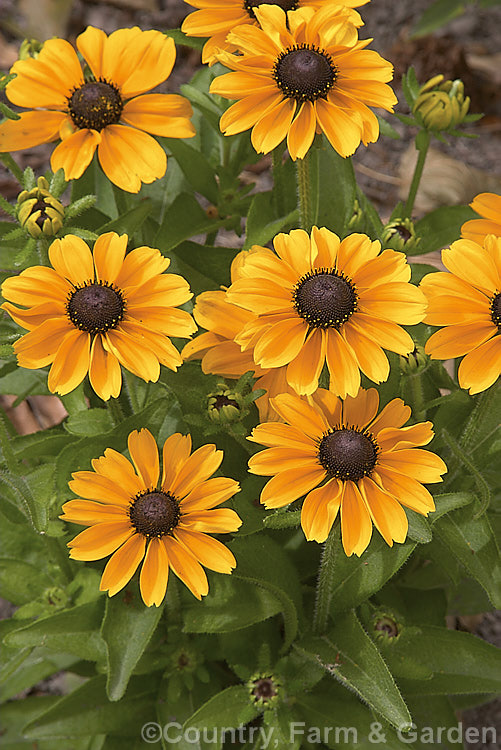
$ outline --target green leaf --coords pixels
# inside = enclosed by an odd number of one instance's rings
[[[298,214],[296,209],[283,217],[277,217],[274,208],[271,191],[263,193],[257,193],[252,200],[247,217],[246,230],[246,240],[244,245],[244,249],[248,249],[254,244],[263,246],[272,239],[275,235],[281,231],[286,231],[297,222]]]
[[[201,603],[196,603],[183,607],[184,632],[193,633],[206,633],[229,632],[245,628],[278,614],[282,608],[281,603],[274,594],[265,588],[256,586],[248,581],[239,579],[234,574],[229,578],[219,576],[211,581],[210,596]]]
[[[376,115],[379,123],[380,135],[388,137],[395,140],[397,139],[401,139],[401,136],[397,130],[385,119],[381,115]]]
[[[37,598],[43,590],[51,586],[51,580],[43,570],[21,559],[5,558],[0,558],[0,596],[18,606],[28,603]]]
[[[408,541],[403,544],[396,544],[393,548],[389,548],[379,536],[374,536],[368,548],[361,557],[340,557],[336,569],[336,579],[333,583],[331,605],[331,611],[336,618],[338,613],[356,606],[377,591],[396,573],[409,557],[416,546],[415,542]]]
[[[204,156],[196,149],[181,139],[169,138],[162,138],[161,140],[167,151],[172,153],[187,180],[195,191],[203,195],[214,204],[218,204],[219,192],[215,177],[215,170]]]
[[[120,700],[124,694],[133,671],[149,642],[157,626],[163,611],[163,607],[147,607],[137,597],[131,601],[126,601],[124,597],[115,596],[107,599],[104,618],[101,629],[101,634],[106,644],[108,671],[106,688],[108,697],[112,701]]]
[[[163,220],[155,237],[153,243],[155,247],[159,247],[164,255],[176,247],[182,242],[196,235],[206,233],[212,233],[225,224],[225,220],[216,220],[210,219],[192,194],[186,193],[180,193],[165,212]]]
[[[319,196],[318,203],[317,227],[326,227],[337,234],[342,238],[348,234],[347,225],[352,216],[356,194],[356,181],[351,158],[343,158],[324,140],[324,147],[318,150],[318,192]]]
[[[264,534],[260,534],[241,539],[237,537],[229,546],[232,550],[237,560],[237,568],[233,576],[268,590],[280,603],[284,619],[285,632],[284,637],[284,650],[290,645],[297,634],[298,624],[298,616],[301,611],[302,601],[301,592],[297,572],[295,568],[281,546]]]
[[[136,739],[142,725],[151,719],[158,680],[156,676],[150,675],[136,679],[131,684],[125,697],[120,703],[110,702],[107,697],[105,687],[106,677],[101,675],[91,679],[68,695],[63,697],[37,718],[29,722],[24,730],[25,737],[35,740],[47,738],[62,738],[88,736],[90,726],[95,734],[110,733],[124,736],[131,735]]]
[[[162,31],[165,35],[174,39],[176,45],[180,45],[189,47],[194,49],[201,50],[205,43],[205,39],[196,37],[191,37],[187,35],[177,27],[176,29],[169,29]]]
[[[422,680],[410,680],[402,678],[398,681],[404,693],[411,695],[428,695],[478,693],[498,693],[501,689],[501,650],[474,635],[467,633],[430,625],[403,629],[398,638],[391,642],[383,653],[391,668],[392,664],[399,662],[404,665],[407,658],[414,659],[433,674],[431,678]]]
[[[206,729],[208,742],[200,741],[200,748],[213,748],[219,750],[222,746],[223,737],[222,732],[223,728],[236,728],[247,723],[258,716],[260,711],[251,703],[248,688],[243,685],[233,685],[212,697],[194,713],[191,717],[187,719],[183,727],[183,732],[192,727],[199,729]],[[212,740],[214,728],[214,735],[215,743]]]
[[[78,436],[84,436],[99,435],[113,430],[113,423],[108,409],[92,408],[85,411],[79,411],[69,416],[65,424],[67,431]]]
[[[405,508],[405,511],[409,522],[408,533],[408,538],[421,544],[426,544],[432,540],[432,535],[428,520],[412,510]]]
[[[465,11],[467,3],[462,0],[435,0],[435,2],[425,10],[414,27],[411,33],[411,38],[416,38],[430,34],[448,23],[460,15]]]
[[[416,235],[422,239],[412,253],[420,255],[439,250],[449,245],[461,237],[461,226],[467,221],[474,218],[478,218],[474,211],[468,206],[444,206],[434,210],[418,221],[415,225]]]
[[[48,504],[51,498],[51,493],[53,478],[53,465],[47,464],[36,469],[22,477],[6,472],[0,473],[0,484],[15,500],[17,506],[27,517],[37,531],[42,532],[46,530],[48,521]]]
[[[172,264],[169,271],[179,273],[189,279],[192,291],[197,294],[206,290],[216,289],[223,285],[230,285],[230,265],[236,253],[232,248],[208,246],[189,241],[184,241],[172,253]]]
[[[87,659],[93,661],[105,661],[105,645],[98,631],[102,616],[102,598],[93,602],[69,609],[49,617],[41,618],[8,634],[5,639],[5,643],[9,646],[21,648],[36,646],[42,646],[51,651],[72,654],[82,659]]]
[[[147,198],[143,198],[135,207],[119,215],[118,218],[114,219],[99,227],[99,234],[112,231],[121,234],[125,233],[130,237],[136,233],[151,213],[153,209],[153,202]]]
[[[485,590],[494,607],[501,608],[501,560],[498,545],[486,513],[479,517],[475,517],[477,508],[474,503],[467,507],[457,510],[441,519],[434,526],[435,532],[460,563],[464,566],[470,575],[477,580]]]
[[[306,638],[295,647],[308,659],[321,664],[327,673],[332,676],[347,688],[352,690],[374,710],[381,714],[389,723],[397,728],[409,727],[411,723],[411,717],[391,674],[378,650],[361,625],[353,611],[337,619],[335,627],[325,636]]]

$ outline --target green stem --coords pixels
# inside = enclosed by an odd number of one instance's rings
[[[123,387],[126,393],[131,407],[132,413],[137,414],[141,410],[141,406],[139,402],[138,395],[134,386],[134,377],[130,372],[123,370]]]
[[[306,154],[304,159],[297,159],[295,163],[296,167],[298,198],[298,204],[300,219],[300,227],[309,233],[316,221],[318,190],[318,175],[316,167],[317,152],[311,149]]]
[[[410,218],[412,213],[416,197],[422,176],[428,150],[430,143],[431,137],[428,131],[422,129],[416,139],[416,147],[418,150],[418,156],[408,196],[403,212],[402,218]]]
[[[479,394],[476,398],[476,403],[468,419],[458,443],[460,448],[464,450],[468,448],[473,449],[475,440],[479,429],[483,424],[487,415],[491,409],[497,387],[493,386]]]
[[[8,427],[10,423],[7,416],[4,412],[3,408],[0,408],[0,444],[5,462],[8,470],[14,474],[17,474],[19,470],[19,463],[14,453],[11,443],[11,436]]]
[[[324,633],[327,627],[330,604],[332,596],[332,583],[334,579],[334,574],[336,561],[339,551],[340,542],[339,531],[339,524],[335,523],[331,530],[327,539],[324,543],[318,576],[313,624],[314,632],[318,634]]]
[[[23,172],[21,169],[13,159],[9,153],[0,153],[0,159],[3,163],[12,173],[14,175],[21,185],[23,185]]]
[[[115,398],[111,398],[105,403],[110,413],[110,415],[115,426],[117,426],[123,421],[124,417],[123,409],[119,400]]]
[[[272,170],[274,186],[273,187],[273,198],[277,215],[282,217],[285,213],[285,202],[286,186],[283,162],[283,147],[278,145],[272,152]]]
[[[43,537],[45,541],[49,558],[60,571],[66,582],[70,582],[73,578],[73,574],[71,565],[66,547],[63,549],[58,538],[52,537],[44,533]]]
[[[450,449],[453,455],[457,461],[465,466],[473,477],[477,486],[478,491],[481,496],[481,503],[480,508],[475,515],[475,519],[481,516],[490,505],[491,497],[490,487],[484,478],[481,473],[471,461],[459,445],[446,430],[442,430],[442,437],[444,441]]]
[[[411,406],[414,419],[419,422],[426,418],[426,414],[423,387],[421,373],[414,375],[407,375],[411,394]]]
[[[37,252],[39,259],[41,265],[46,266],[51,266],[49,258],[48,249],[53,240],[53,239],[49,240],[41,236],[36,242]]]

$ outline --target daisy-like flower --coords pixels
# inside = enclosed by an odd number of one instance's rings
[[[476,196],[470,205],[473,210],[484,218],[470,220],[464,223],[461,228],[461,234],[463,238],[482,244],[485,238],[489,233],[499,237],[501,236],[501,195],[486,192]]]
[[[103,31],[90,26],[76,38],[77,47],[88,67],[84,72],[74,48],[64,39],[52,39],[45,42],[37,58],[17,61],[10,70],[17,76],[6,86],[6,93],[12,104],[32,110],[21,114],[19,120],[7,120],[0,124],[0,152],[8,152],[28,148],[62,139],[50,157],[53,171],[63,168],[67,180],[79,178],[90,163],[96,150],[100,164],[107,177],[124,191],[137,193],[143,183],[150,183],[164,175],[167,165],[165,152],[150,134],[175,138],[188,138],[196,133],[189,120],[192,110],[190,103],[178,94],[144,94],[167,79],[173,67],[176,53],[173,40],[156,30],[142,31],[137,27],[117,30],[108,37]]]
[[[318,380],[325,362],[330,374],[330,389],[340,396],[357,394],[360,384],[360,370],[375,383],[387,380],[390,365],[382,348],[405,355],[414,350],[413,338],[398,324],[417,324],[423,319],[427,302],[424,294],[409,282],[410,270],[404,254],[388,249],[381,252],[380,243],[362,234],[352,234],[343,240],[327,229],[314,227],[310,237],[303,229],[277,235],[274,240],[275,251],[255,246],[243,263],[240,276],[227,291],[227,301],[252,312],[254,316],[234,338],[244,351],[252,350],[255,363],[264,369],[286,367],[286,382],[297,394],[312,394],[318,386]]]
[[[261,26],[241,25],[228,35],[228,41],[240,50],[242,54],[218,53],[218,60],[233,71],[214,79],[209,91],[237,101],[222,116],[219,127],[227,136],[252,128],[251,141],[257,152],[269,153],[286,138],[291,159],[304,158],[313,141],[316,132],[323,132],[335,150],[343,157],[353,154],[361,142],[365,144],[376,141],[379,134],[378,120],[368,106],[381,107],[390,111],[397,100],[387,82],[392,79],[392,65],[375,52],[364,49],[371,40],[359,41],[356,27],[338,10],[339,6],[328,3],[319,10],[308,7],[286,13],[277,5],[263,5],[253,10]]]
[[[112,596],[125,587],[143,560],[139,581],[142,598],[147,606],[159,606],[164,599],[170,568],[199,600],[208,593],[208,581],[202,566],[228,575],[236,565],[234,556],[224,545],[208,534],[236,532],[242,522],[233,509],[215,508],[239,491],[239,483],[229,478],[211,476],[220,466],[224,454],[212,445],[205,445],[191,453],[191,437],[176,433],[166,440],[163,447],[163,467],[160,481],[159,457],[156,442],[148,429],[129,434],[128,447],[133,464],[114,449],[107,449],[102,457],[92,460],[93,471],[79,471],[72,474],[71,490],[82,497],[63,504],[61,519],[89,527],[68,543],[71,558],[84,561],[97,560],[112,554],[103,572],[100,589]]]
[[[265,423],[257,426],[249,439],[269,448],[250,457],[249,466],[250,473],[272,477],[262,490],[261,501],[267,508],[283,507],[306,495],[301,509],[301,524],[307,540],[325,541],[340,510],[342,542],[347,555],[355,554],[360,556],[369,544],[374,524],[389,546],[405,540],[408,527],[403,505],[425,516],[435,509],[433,498],[422,483],[442,482],[441,475],[448,470],[442,459],[430,452],[416,448],[430,442],[434,434],[430,421],[403,428],[412,411],[398,398],[392,400],[378,415],[379,396],[376,389],[360,390],[355,398],[348,397],[344,402],[325,389],[319,389],[308,401],[294,395],[284,394],[272,399],[272,405],[285,423]]]
[[[445,326],[429,337],[424,350],[433,359],[446,359],[463,357],[458,369],[459,386],[474,394],[489,388],[501,373],[501,237],[486,235],[483,246],[471,240],[458,240],[442,252],[442,262],[450,273],[437,272],[426,275],[422,280],[421,287],[428,299],[428,309],[424,322],[434,326]]]
[[[217,61],[217,54],[220,50],[227,51],[236,51],[236,47],[226,41],[227,35],[238,25],[257,25],[257,19],[254,11],[257,6],[263,4],[263,0],[185,0],[190,5],[199,9],[189,15],[184,21],[181,28],[188,36],[201,37],[209,37],[202,50],[202,62],[212,65]],[[357,12],[351,9],[366,4],[369,0],[313,0],[265,0],[264,4],[277,5],[285,11],[295,10],[302,7],[311,7],[317,10],[329,2],[331,7],[337,6],[337,12],[343,13],[354,25],[358,26],[362,25],[362,20]]]
[[[121,388],[121,365],[145,381],[158,381],[161,363],[174,371],[182,364],[182,357],[167,336],[190,337],[197,328],[190,314],[176,308],[193,297],[185,279],[175,274],[163,274],[171,262],[157,250],[144,245],[126,254],[128,237],[111,232],[101,235],[96,241],[93,252],[81,238],[71,235],[55,240],[49,248],[49,258],[53,268],[39,266],[28,268],[18,276],[7,278],[2,285],[2,294],[7,301],[1,305],[15,321],[29,332],[13,344],[20,367],[36,369],[52,364],[48,378],[49,391],[65,394],[75,389],[88,374],[93,389],[104,400],[118,396]]]

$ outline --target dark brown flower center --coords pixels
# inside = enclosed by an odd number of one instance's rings
[[[337,76],[337,69],[330,55],[312,45],[304,44],[282,52],[274,64],[273,76],[277,84],[286,97],[294,99],[301,103],[308,100],[312,102],[320,98],[326,98],[328,92],[336,80]]]
[[[115,328],[124,316],[126,304],[122,291],[107,282],[100,281],[77,288],[70,293],[67,304],[67,314],[72,323],[80,330],[93,334],[104,333],[110,329]]]
[[[351,480],[355,482],[372,473],[377,462],[378,448],[377,444],[370,433],[352,428],[343,428],[334,430],[325,435],[320,442],[318,458],[320,463],[331,476],[343,481]]]
[[[155,537],[161,537],[170,532],[178,523],[180,516],[179,506],[177,500],[168,493],[160,491],[151,491],[137,496],[134,501],[129,510],[129,515],[131,522],[138,532],[148,538]]]
[[[501,334],[501,293],[498,293],[492,298],[490,307],[491,313],[491,318],[493,322],[498,328],[498,329]]]
[[[244,8],[248,13],[251,18],[255,18],[254,10],[253,9],[258,6],[264,4],[276,5],[282,8],[286,12],[292,10],[296,10],[299,5],[299,0],[244,0]]]
[[[100,131],[109,125],[118,123],[123,109],[123,102],[119,90],[112,84],[105,81],[88,81],[73,92],[68,101],[69,113],[76,127],[83,129],[92,129]]]
[[[354,286],[344,275],[323,269],[307,273],[295,286],[292,301],[296,312],[313,328],[324,328],[333,327],[339,329],[351,316],[357,308],[357,296]]]

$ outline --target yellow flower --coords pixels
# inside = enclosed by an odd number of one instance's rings
[[[390,111],[397,100],[392,90],[386,83],[392,79],[392,65],[375,52],[364,49],[371,40],[359,41],[356,27],[339,10],[339,6],[328,3],[320,11],[308,6],[286,14],[279,6],[263,5],[253,10],[263,28],[249,25],[240,26],[228,35],[228,41],[240,50],[242,54],[218,53],[218,60],[233,71],[215,79],[209,91],[237,101],[225,112],[220,121],[221,130],[229,136],[252,128],[251,141],[257,152],[268,153],[286,138],[291,159],[303,158],[312,144],[316,132],[323,132],[335,150],[343,157],[353,154],[361,142],[365,144],[376,141],[379,134],[378,120],[368,106],[381,107]]]
[[[373,523],[389,546],[405,540],[409,526],[402,505],[424,515],[435,509],[433,498],[421,483],[442,482],[441,475],[448,470],[442,459],[430,452],[414,448],[429,443],[434,435],[430,421],[403,428],[412,411],[398,398],[392,400],[377,417],[379,398],[376,389],[360,390],[355,398],[348,397],[344,402],[325,389],[318,389],[309,402],[295,395],[285,394],[272,399],[272,405],[285,423],[266,423],[257,426],[249,439],[269,447],[249,459],[249,471],[255,474],[273,477],[262,490],[261,501],[267,508],[283,507],[305,495],[301,513],[301,524],[307,540],[324,542],[340,510],[342,542],[347,555],[361,555],[371,540]]]
[[[164,175],[166,168],[166,155],[160,145],[149,134],[177,138],[191,137],[196,132],[189,121],[192,111],[190,103],[180,95],[150,94],[143,93],[157,86],[169,76],[175,61],[175,46],[172,39],[157,31],[141,31],[138,27],[117,30],[108,37],[103,31],[90,26],[77,37],[77,47],[90,69],[89,73],[84,72],[73,46],[63,39],[48,39],[38,57],[17,61],[10,70],[17,75],[6,87],[7,95],[12,104],[32,110],[21,114],[20,120],[6,120],[0,126],[0,152],[20,150],[61,139],[51,158],[51,166],[54,172],[63,167],[66,180],[79,178],[90,163],[96,150],[102,168],[109,179],[125,191],[138,192],[142,183],[150,183]]]
[[[489,388],[501,373],[501,238],[489,234],[484,240],[483,246],[469,239],[458,240],[442,252],[442,262],[450,273],[437,272],[426,275],[421,282],[421,287],[428,299],[428,309],[424,322],[436,326],[445,326],[428,338],[424,351],[434,359],[445,359],[463,357],[458,369],[459,385],[473,394]]]
[[[184,21],[181,28],[183,32],[190,36],[209,38],[205,44],[202,53],[202,62],[212,64],[218,61],[217,55],[220,50],[227,51],[236,51],[236,47],[226,41],[226,37],[236,26],[245,24],[257,26],[257,19],[253,9],[262,4],[262,0],[185,0],[188,4],[199,9],[188,16]],[[338,0],[334,2],[330,0],[279,0],[275,2],[271,0],[265,4],[280,6],[284,11],[294,10],[304,7],[313,7],[316,11],[328,3],[332,6],[336,6],[336,11],[344,14],[357,26],[362,25],[362,21],[358,13],[350,9],[366,4],[370,0]]]
[[[382,348],[405,355],[414,350],[413,338],[398,324],[418,324],[424,316],[426,300],[422,292],[409,283],[410,271],[404,254],[388,249],[381,252],[380,243],[362,234],[352,234],[343,240],[327,229],[314,227],[310,237],[303,229],[277,235],[274,240],[275,251],[255,246],[244,260],[240,276],[228,289],[227,301],[252,312],[254,316],[234,338],[244,351],[252,350],[255,363],[265,369],[286,367],[286,382],[297,394],[312,394],[318,386],[318,379],[326,361],[330,376],[330,388],[339,396],[356,395],[360,385],[360,370],[375,383],[387,380],[390,365]]]
[[[461,228],[461,234],[463,238],[482,244],[486,235],[493,234],[497,236],[501,236],[501,195],[486,192],[476,196],[470,205],[473,210],[484,218],[470,220],[464,223]]]
[[[175,308],[192,298],[186,279],[174,274],[163,274],[171,262],[156,249],[142,246],[125,255],[128,237],[111,232],[101,235],[96,241],[93,253],[81,238],[71,235],[54,241],[49,248],[49,258],[53,268],[38,266],[26,269],[19,276],[7,278],[2,286],[2,294],[7,301],[2,306],[16,322],[30,332],[15,342],[14,347],[20,367],[36,369],[52,364],[47,381],[50,391],[65,394],[75,389],[88,373],[93,390],[104,400],[118,396],[121,388],[121,365],[145,381],[158,381],[161,363],[175,371],[182,363],[182,357],[167,336],[190,337],[197,328],[190,314]]]
[[[214,509],[239,491],[239,484],[232,479],[221,477],[209,478],[221,464],[223,452],[208,444],[191,453],[191,437],[176,433],[166,440],[163,447],[163,468],[160,482],[159,456],[156,442],[148,429],[129,434],[128,446],[133,465],[122,455],[113,449],[107,449],[102,457],[92,460],[93,471],[73,472],[69,487],[84,499],[72,500],[64,504],[61,519],[89,527],[69,543],[71,558],[84,561],[97,560],[112,554],[103,572],[100,589],[113,596],[127,584],[143,560],[139,581],[142,598],[147,606],[159,606],[164,599],[170,568],[198,599],[207,594],[209,585],[202,566],[228,575],[236,565],[233,554],[221,543],[207,534],[235,532],[242,522],[233,509]]]

